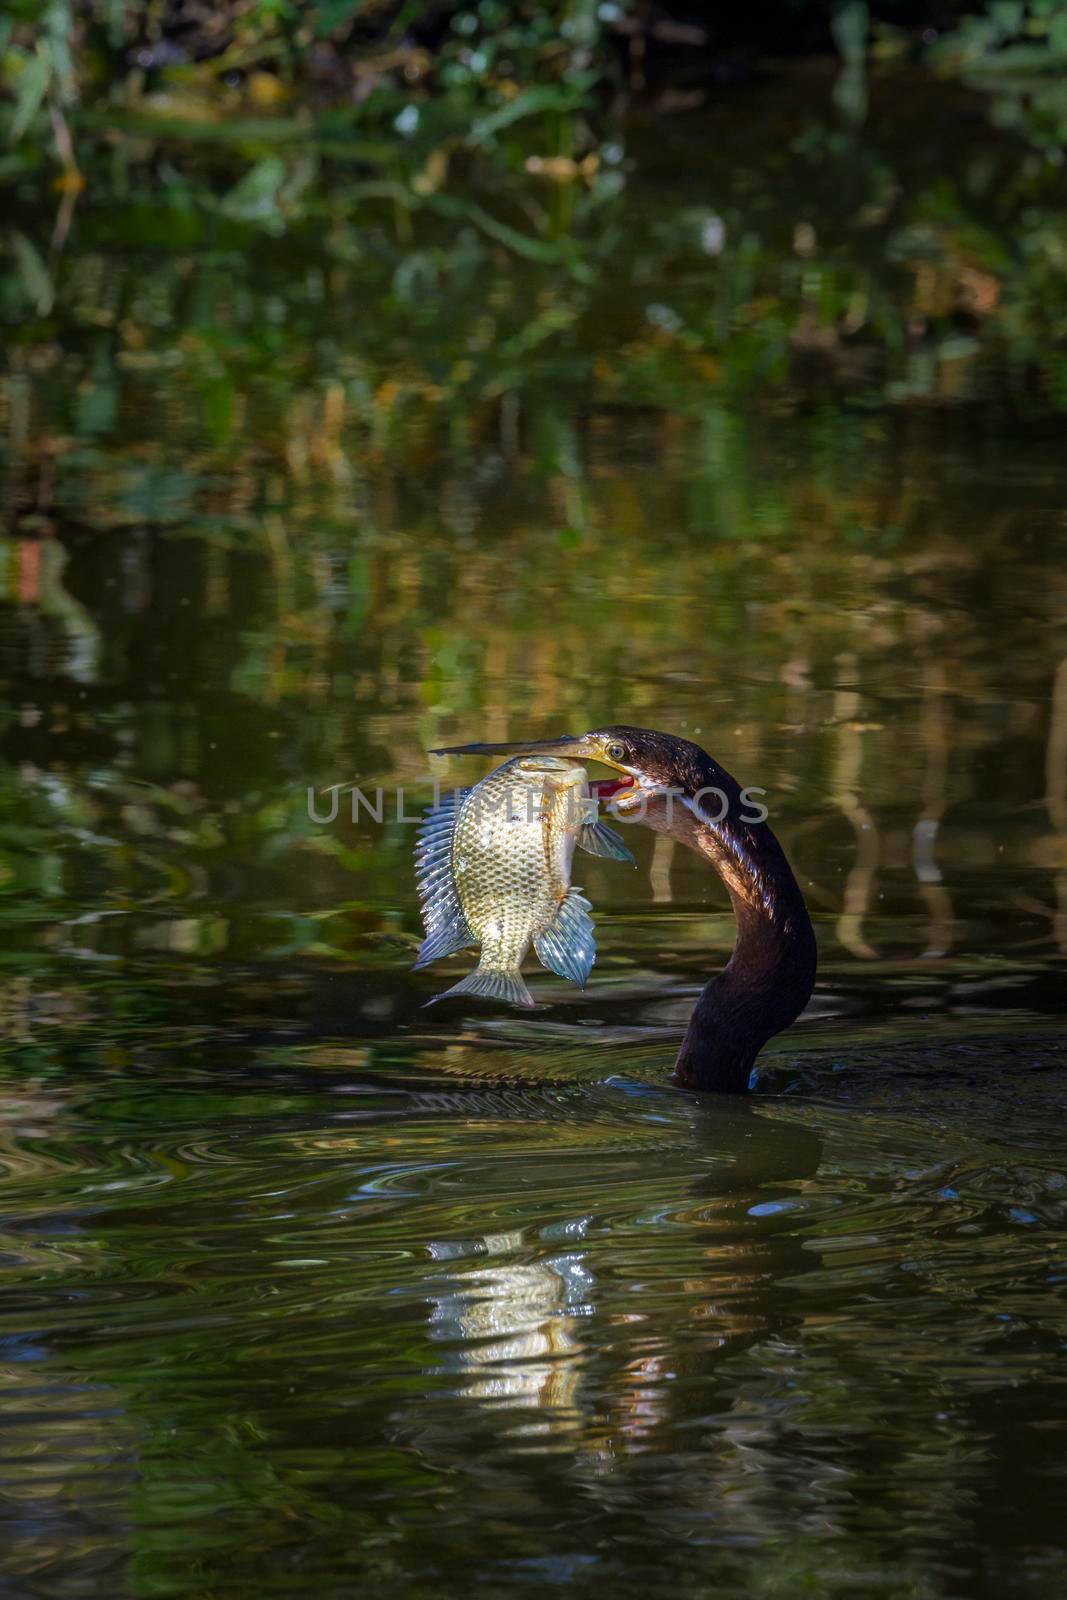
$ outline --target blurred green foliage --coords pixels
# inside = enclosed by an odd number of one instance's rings
[[[52,10],[6,21],[17,135],[4,156],[7,268],[0,278],[7,367],[0,382],[0,462],[5,480],[4,615],[12,623],[6,803],[15,828],[37,828],[39,851],[12,836],[12,883],[45,900],[64,882],[79,906],[103,880],[124,909],[153,891],[179,904],[217,864],[243,861],[269,904],[301,905],[282,930],[284,948],[329,949],[333,904],[374,933],[410,845],[404,831],[373,841],[306,826],[292,793],[372,773],[414,775],[416,754],[459,726],[610,720],[622,696],[635,720],[696,726],[709,684],[721,681],[752,727],[827,716],[816,695],[801,712],[739,685],[783,680],[818,641],[824,683],[882,617],[868,671],[878,679],[933,619],[892,591],[903,569],[921,601],[943,456],[896,458],[879,430],[885,417],[973,415],[994,439],[1014,415],[1036,419],[1067,406],[1067,208],[1055,153],[996,126],[975,94],[876,48],[865,61],[862,6],[838,14],[841,58],[708,96],[684,115],[634,94],[620,107],[634,64],[599,13],[514,8],[447,11],[432,58],[395,9],[361,35],[351,12],[320,35],[290,12],[252,5],[239,13],[256,46],[140,67],[135,8]],[[989,497],[957,498],[943,560],[959,572]],[[56,734],[40,739],[19,720],[54,666],[61,685]],[[775,617],[772,648],[743,626],[769,577],[798,598]],[[797,431],[764,466],[751,464],[766,412],[797,417]],[[620,637],[640,647],[643,677],[616,670],[588,688],[588,654],[610,663]],[[177,918],[169,937],[209,954],[222,936],[217,917]],[[1035,557],[1020,615],[1061,592]],[[1013,571],[1015,523],[989,530],[990,564]],[[122,554],[115,595],[91,590],[108,541]],[[149,691],[141,664],[158,645],[165,613],[170,666]],[[1061,648],[1051,622],[1032,678],[1044,685]],[[896,775],[916,736],[905,721],[883,767]],[[813,769],[789,775],[798,792],[824,794],[831,780]],[[872,499],[872,451],[901,483]],[[277,947],[273,936],[252,916],[247,947]],[[56,751],[67,751],[77,781],[55,781]],[[70,722],[67,676],[87,702]],[[17,917],[10,959],[29,959]],[[241,727],[240,772],[223,756]],[[969,633],[951,670],[978,647]],[[1030,623],[1012,646],[1025,661]]]
[[[601,389],[633,399],[700,394],[708,382],[738,392],[779,382],[797,369],[862,393],[928,394],[982,353],[1007,351],[1024,390],[1036,374],[1046,400],[1067,394],[1057,343],[1067,329],[1060,168],[1067,125],[1059,123],[1067,8],[1049,0],[989,5],[929,47],[859,0],[828,9],[826,39],[841,61],[813,76],[800,121],[786,124],[759,87],[682,91],[681,108],[702,103],[715,120],[715,149],[670,134],[672,194],[688,191],[687,205],[655,208],[648,179],[679,91],[654,95],[643,74],[655,13],[585,0],[483,0],[477,5],[268,0],[218,6],[17,0],[0,21],[7,131],[0,175],[9,220],[0,312],[21,347],[54,337],[70,317],[130,328],[105,302],[113,252],[149,251],[159,269],[153,293],[163,296],[124,361],[152,362],[153,328],[176,315],[203,321],[186,289],[193,263],[240,276],[259,241],[278,258],[280,293],[299,260],[327,298],[353,283],[376,308],[368,339],[390,349],[411,320],[427,337],[412,342],[403,405],[498,398],[537,355],[575,374],[595,366]],[[205,416],[218,439],[234,426],[236,393],[273,345],[238,352],[232,332],[179,355],[204,392]],[[893,96],[916,103],[940,153],[936,170],[886,118]],[[842,184],[831,244],[796,201],[830,181]],[[305,375],[343,382],[350,405],[369,392],[305,348]],[[953,79],[961,74],[991,90],[992,133]],[[94,372],[115,359],[114,336],[95,342]],[[945,79],[901,65],[920,48]],[[609,355],[593,328],[608,319],[616,336]],[[708,31],[699,58],[715,65],[715,29]],[[501,280],[488,304],[481,283],[487,269]],[[504,273],[531,274],[513,290]]]
[[[76,6],[65,0],[16,0],[0,23],[9,152],[0,175],[10,178],[52,155],[66,168],[85,166],[123,131],[140,136],[139,154],[149,159],[173,143],[222,147],[241,156],[278,147],[356,158],[370,171],[424,190],[437,187],[441,173],[425,171],[427,158],[454,145],[469,154],[512,155],[525,123],[536,121],[541,148],[558,158],[572,157],[580,122],[562,115],[585,108],[591,88],[612,70],[600,18],[619,9],[576,0],[544,6],[521,0],[483,0],[476,5],[362,4],[357,0],[327,0],[299,6],[283,0],[203,7],[174,0],[162,6],[99,0]],[[265,175],[255,192],[273,192]]]
[[[960,26],[929,53],[933,67],[960,77],[967,84],[989,96],[991,115],[998,126],[1023,136],[1057,162],[1062,162],[1067,141],[1067,5],[1061,0],[998,0],[978,14],[961,20]]]

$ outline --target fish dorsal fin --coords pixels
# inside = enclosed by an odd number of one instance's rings
[[[595,960],[595,932],[590,914],[591,905],[576,887],[572,887],[560,904],[549,926],[533,940],[537,957],[545,967],[584,988]]]
[[[618,833],[602,821],[582,825],[578,833],[577,846],[593,856],[626,861],[632,865],[636,865],[634,857]]]
[[[461,806],[471,792],[469,788],[451,792],[441,797],[440,804],[428,810],[419,826],[419,840],[416,850],[416,878],[426,936],[420,948],[415,968],[419,969],[436,960],[470,946],[476,942],[467,922],[458,898],[452,866],[452,844],[456,821]]]

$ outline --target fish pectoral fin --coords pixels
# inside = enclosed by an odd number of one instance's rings
[[[579,848],[593,856],[626,861],[632,865],[636,865],[634,857],[617,832],[600,820],[595,823],[586,824],[579,830],[576,842]]]
[[[519,971],[495,971],[479,967],[458,983],[430,1000],[426,1005],[431,1005],[442,999],[463,994],[504,1001],[511,1004],[528,1008],[534,1007],[536,1003]]]
[[[444,796],[439,806],[428,811],[419,826],[419,840],[416,852],[416,875],[426,936],[420,948],[415,969],[476,943],[459,901],[452,868],[452,846],[455,824],[459,809],[469,790],[463,790]]]
[[[578,889],[573,886],[562,901],[551,923],[541,934],[535,936],[533,942],[537,957],[545,967],[584,989],[596,957],[594,925],[589,914],[591,906]]]

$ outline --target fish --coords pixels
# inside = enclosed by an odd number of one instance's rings
[[[519,970],[531,944],[543,966],[584,988],[595,959],[595,938],[590,903],[570,881],[575,846],[597,856],[634,861],[619,835],[596,818],[596,802],[590,795],[585,767],[553,756],[521,756],[508,760],[472,787],[445,794],[420,822],[416,870],[425,934],[414,969],[475,945],[480,947],[479,965],[466,977],[426,1003],[465,993],[530,1008],[536,1004]]]

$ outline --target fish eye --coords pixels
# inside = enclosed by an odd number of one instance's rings
[[[618,741],[607,744],[605,753],[610,760],[620,762],[626,757],[626,747]]]

